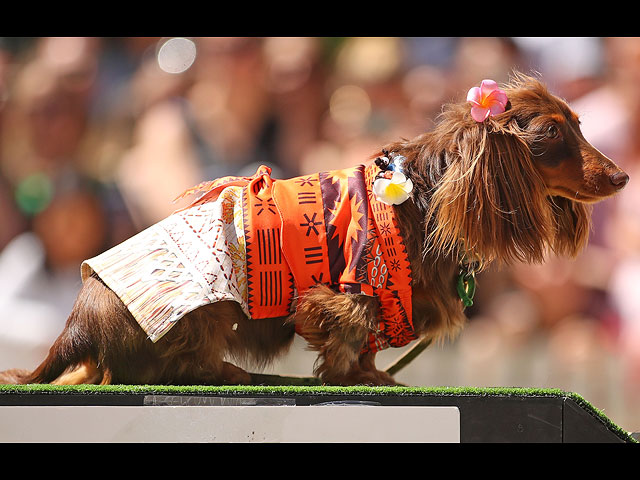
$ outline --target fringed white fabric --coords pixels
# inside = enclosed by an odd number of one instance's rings
[[[162,338],[181,317],[199,307],[209,303],[225,300],[237,301],[247,314],[246,244],[244,236],[241,187],[231,186],[224,189],[216,201],[205,203],[177,212],[100,255],[85,261],[81,267],[81,275],[84,282],[94,271],[120,298],[151,340],[155,342]]]

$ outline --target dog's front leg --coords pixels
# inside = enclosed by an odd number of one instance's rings
[[[389,385],[395,383],[391,376],[376,369],[374,359],[375,353],[361,353],[369,334],[377,327],[379,311],[378,299],[369,296],[338,293],[323,285],[318,285],[307,292],[300,300],[294,317],[298,333],[302,335],[312,349],[318,352],[318,359],[315,366],[314,372],[325,384],[340,385],[366,384],[371,385]]]

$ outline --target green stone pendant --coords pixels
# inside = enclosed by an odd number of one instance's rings
[[[473,299],[475,292],[475,273],[472,269],[470,270],[461,270],[461,271],[458,277],[457,288],[458,293],[465,307],[469,307],[473,305]]]

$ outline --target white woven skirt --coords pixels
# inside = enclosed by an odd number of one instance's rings
[[[224,189],[218,199],[177,212],[118,245],[93,258],[84,261],[80,269],[83,282],[94,272],[116,293],[152,341],[156,342],[184,315],[206,304],[223,300],[237,301],[248,316],[246,268],[246,252],[242,211],[242,187],[231,186]]]

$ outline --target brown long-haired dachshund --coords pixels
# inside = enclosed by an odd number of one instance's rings
[[[586,244],[590,229],[591,204],[622,190],[629,176],[583,138],[578,117],[563,100],[551,94],[539,80],[516,73],[504,90],[506,102],[481,121],[470,114],[474,104],[466,101],[445,106],[434,129],[413,139],[386,145],[366,166],[286,180],[272,180],[267,169],[252,177],[226,178],[200,187],[206,192],[190,209],[221,207],[226,237],[217,250],[230,258],[226,264],[222,259],[206,293],[180,293],[186,282],[177,284],[163,271],[160,294],[148,286],[159,269],[146,269],[149,255],[140,255],[131,243],[121,255],[133,255],[128,264],[115,268],[107,256],[103,275],[98,267],[83,270],[83,286],[65,327],[41,365],[33,373],[15,369],[0,374],[4,383],[249,384],[252,376],[232,362],[265,365],[286,351],[297,331],[319,355],[314,372],[325,384],[394,384],[393,377],[375,368],[375,353],[382,348],[404,345],[415,339],[454,337],[465,324],[464,310],[472,295],[473,275],[490,263],[541,262],[548,252],[575,257]],[[165,306],[182,295],[195,304],[181,312]],[[152,272],[147,278],[130,277],[136,270]],[[383,192],[395,198],[405,193],[406,201],[390,202]],[[234,209],[233,192],[240,198],[240,213]],[[130,295],[128,289],[144,284],[144,290]],[[127,271],[117,278],[118,268]]]

